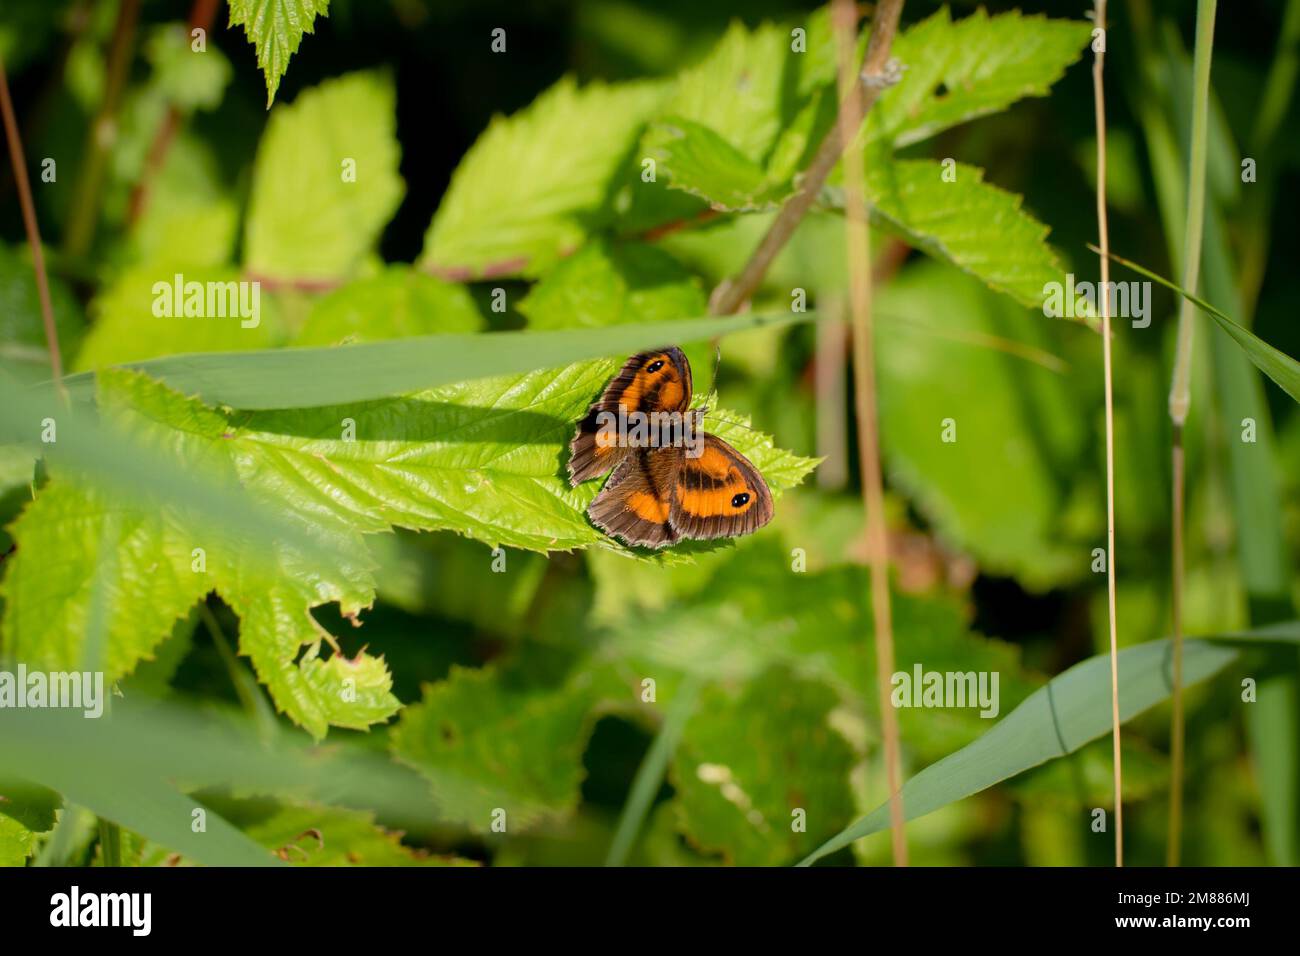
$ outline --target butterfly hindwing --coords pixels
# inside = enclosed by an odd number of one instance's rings
[[[767,524],[774,514],[771,492],[757,468],[729,444],[716,436],[707,433],[704,438],[702,454],[695,458],[684,455],[675,477],[668,522],[682,538],[711,539],[749,534]]]
[[[690,365],[684,353],[675,346],[638,353],[629,358],[579,424],[570,446],[571,455],[567,466],[571,484],[575,487],[582,482],[618,467],[629,457],[629,449],[611,441],[612,431],[598,440],[601,411],[617,415],[620,404],[627,413],[666,411],[685,412],[689,407],[692,395],[692,379]]]
[[[588,509],[588,515],[597,527],[631,546],[657,548],[675,544],[681,536],[670,520],[673,491],[685,457],[685,449],[677,447],[627,449],[622,462]]]

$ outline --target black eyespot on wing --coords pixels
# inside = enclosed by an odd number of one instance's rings
[[[664,360],[660,359],[648,365],[645,370],[649,373],[656,373],[665,365]]]
[[[736,494],[731,500],[732,507],[737,508],[742,507],[750,501],[750,494],[747,492]]]

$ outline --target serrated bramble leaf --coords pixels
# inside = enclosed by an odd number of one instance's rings
[[[590,243],[558,264],[544,276],[517,307],[533,328],[600,327],[624,323],[668,320],[705,313],[708,304],[698,278],[664,251],[642,243],[618,243],[602,240]]]
[[[1050,229],[1022,209],[1022,198],[983,181],[983,170],[960,163],[949,167],[956,179],[945,181],[945,165],[931,160],[887,160],[880,150],[868,158],[865,186],[873,220],[912,245],[971,274],[1029,307],[1042,307],[1044,285],[1064,279],[1055,254],[1045,240]]]
[[[645,123],[663,100],[663,85],[645,82],[614,85],[593,83],[581,88],[567,77],[539,96],[529,107],[509,117],[496,117],[461,161],[426,235],[420,266],[453,279],[513,275],[536,276],[612,218],[607,202],[618,172],[625,163]]]
[[[672,764],[671,777],[675,789],[679,826],[690,842],[706,853],[722,853],[727,861],[744,866],[782,865],[798,860],[851,817],[854,803],[849,789],[849,772],[856,759],[851,747],[828,723],[828,715],[837,703],[837,695],[826,686],[776,668],[756,678],[738,696],[716,687],[706,691],[685,728]],[[806,827],[791,826],[802,810]]]
[[[391,78],[381,73],[359,72],[332,79],[303,92],[292,104],[276,106],[259,145],[244,235],[244,267],[253,277],[283,280],[342,279],[350,277],[375,246],[384,227],[401,201],[405,186],[399,173],[400,147],[396,137],[395,92]]]
[[[225,416],[136,373],[113,371],[102,376],[100,410],[135,438],[176,455],[190,466],[242,486],[261,503],[275,502],[312,537],[331,540],[339,557],[331,567],[307,558],[288,541],[270,549],[252,545],[218,517],[196,509],[168,505],[158,509],[97,490],[87,476],[57,473],[10,529],[20,546],[4,579],[6,648],[18,659],[65,670],[82,667],[98,580],[108,600],[103,668],[109,682],[130,673],[140,660],[150,658],[176,621],[211,590],[218,591],[240,618],[240,646],[271,691],[277,707],[318,737],[332,723],[360,728],[397,710],[398,702],[383,688],[382,663],[362,655],[347,669],[338,664],[321,667],[313,652],[298,660],[303,646],[317,647],[325,635],[310,613],[311,607],[336,600],[345,614],[354,615],[373,601],[372,565],[358,532],[305,482],[296,481],[284,453],[239,438]]]
[[[921,141],[944,129],[998,111],[1026,96],[1044,96],[1070,65],[1080,58],[1090,38],[1091,24],[1022,14],[1016,11],[990,16],[982,9],[954,23],[946,7],[899,34],[891,53],[905,66],[901,82],[881,95],[866,123],[868,142],[883,141],[897,148]]]
[[[315,651],[298,660],[303,645],[316,649],[328,636],[310,610],[335,601],[345,617],[354,618],[374,600],[374,563],[361,535],[400,527],[422,530],[454,530],[486,542],[542,551],[590,546],[627,550],[592,526],[584,513],[601,482],[570,488],[562,467],[574,425],[614,372],[617,362],[604,360],[516,376],[461,383],[403,398],[340,407],[255,413],[213,410],[133,371],[107,370],[101,380],[101,413],[195,469],[226,479],[258,505],[275,507],[336,558],[308,560],[295,542],[255,546],[232,524],[194,507],[149,506],[148,495],[115,504],[83,476],[58,473],[11,529],[20,546],[3,581],[6,633],[17,658],[73,669],[81,665],[97,579],[109,598],[105,672],[114,681],[151,656],[179,616],[214,589],[240,617],[240,644],[279,708],[318,737],[332,724],[360,728],[383,719],[397,709],[381,659],[319,659]],[[737,447],[771,469],[776,491],[807,469],[756,432],[735,435]]]
[[[727,211],[754,211],[773,207],[788,195],[791,189],[789,179],[771,181],[763,168],[745,156],[715,132],[699,123],[677,117],[669,117],[653,124],[644,141],[646,151],[661,164],[670,176],[670,185],[706,201],[715,209]]]
[[[329,866],[472,866],[473,862],[453,857],[437,856],[402,845],[399,835],[375,824],[374,813],[329,806],[281,806],[269,815],[247,825],[244,832],[256,842],[273,850],[280,858],[293,865],[313,867]]]
[[[427,687],[421,702],[407,707],[391,735],[392,753],[429,779],[440,819],[461,824],[476,832],[489,832],[497,811],[504,811],[508,832],[518,832],[544,819],[568,813],[576,805],[582,776],[581,756],[591,727],[595,685],[582,673],[558,687],[534,688],[495,669],[473,670],[453,666],[449,679]]]
[[[680,73],[662,119],[654,123],[644,139],[643,150],[655,158],[670,187],[702,198],[719,210],[754,210],[774,207],[793,191],[793,176],[803,168],[833,122],[836,108],[834,47],[826,9],[820,9],[800,29],[804,35],[798,40],[790,26],[765,23],[752,30],[735,21],[706,59]]]
[[[230,0],[230,27],[242,26],[249,41],[254,44],[258,63],[265,76],[268,95],[266,107],[270,107],[282,77],[287,70],[289,58],[298,50],[303,35],[313,33],[316,16],[328,16],[329,0]]]

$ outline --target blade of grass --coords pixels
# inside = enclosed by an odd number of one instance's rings
[[[701,341],[736,332],[818,319],[814,311],[803,313],[754,314],[617,325],[599,328],[436,335],[329,347],[180,355],[126,364],[208,402],[248,410],[323,406],[379,399],[457,382],[561,366],[580,360],[627,355],[646,348]],[[85,401],[93,392],[94,373],[80,373],[65,380],[74,398]]]
[[[1213,397],[1226,436],[1248,419],[1254,423],[1254,442],[1226,440],[1236,539],[1250,622],[1257,626],[1292,617],[1296,611],[1289,590],[1294,575],[1279,516],[1282,512],[1273,427],[1262,381],[1243,351],[1220,341],[1210,350],[1216,386]],[[1251,327],[1262,266],[1261,251],[1267,249],[1272,190],[1275,184],[1272,146],[1279,118],[1284,115],[1295,84],[1295,46],[1300,34],[1300,0],[1290,0],[1249,148],[1258,165],[1259,182],[1245,186],[1246,200],[1238,209],[1242,267],[1235,270],[1220,211],[1214,202],[1207,203],[1203,257],[1204,285],[1208,300],[1227,303],[1246,329]],[[1295,648],[1278,648],[1269,653],[1271,676],[1260,680],[1258,703],[1246,710],[1247,729],[1262,801],[1261,812],[1265,846],[1274,865],[1294,865],[1300,856],[1297,824],[1300,820],[1300,712]],[[1160,31],[1164,43],[1154,42],[1150,12],[1141,0],[1131,6],[1136,54],[1144,74],[1143,93],[1132,100],[1148,143],[1166,236],[1172,238],[1182,233],[1182,211],[1173,201],[1185,192],[1172,125],[1187,134],[1190,123],[1190,97],[1173,97],[1160,77],[1171,72],[1161,58],[1190,74],[1191,65],[1174,29]],[[1214,151],[1209,156],[1211,181],[1221,181],[1239,174],[1232,157]],[[1178,264],[1181,252],[1171,241],[1170,258]]]
[[[1076,751],[1111,730],[1109,655],[1097,655],[1073,666],[1036,691],[974,742],[925,768],[906,782],[903,795],[908,819],[916,819],[1041,764]],[[1120,719],[1127,721],[1171,696],[1171,642],[1165,638],[1120,650]],[[1184,648],[1184,678],[1190,685],[1216,674],[1238,657],[1240,644],[1300,643],[1300,620],[1283,625],[1188,640]],[[799,865],[808,865],[890,825],[888,804],[883,804],[822,845]]]
[[[691,674],[684,678],[653,742],[636,773],[626,802],[621,813],[605,862],[606,866],[617,867],[623,866],[652,803],[663,781],[668,764],[675,752],[686,724],[695,711],[702,683],[697,675]]]
[[[1107,253],[1109,258],[1177,293],[1213,318],[1218,324],[1242,349],[1251,362],[1295,400],[1300,403],[1300,363],[1264,341],[1213,305],[1154,272],[1132,261],[1113,253]],[[1097,247],[1089,244],[1089,248],[1101,252]]]
[[[1179,865],[1181,853],[1184,746],[1184,723],[1182,686],[1185,529],[1185,452],[1183,432],[1191,402],[1192,347],[1194,330],[1192,304],[1184,298],[1180,307],[1175,360],[1168,406],[1172,424],[1172,606],[1174,681],[1171,726],[1171,773],[1166,864],[1171,867]],[[1188,173],[1187,215],[1183,247],[1183,286],[1195,292],[1198,285],[1205,205],[1210,74],[1217,0],[1198,0],[1193,69],[1193,108]]]

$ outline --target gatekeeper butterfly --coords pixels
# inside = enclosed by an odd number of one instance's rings
[[[612,475],[586,512],[597,527],[629,545],[660,549],[684,539],[712,539],[747,535],[766,525],[774,515],[771,491],[756,467],[724,440],[701,431],[705,409],[691,409],[692,379],[690,364],[680,348],[668,347],[639,353],[629,358],[579,424],[570,445],[569,475],[572,486],[612,471]]]

